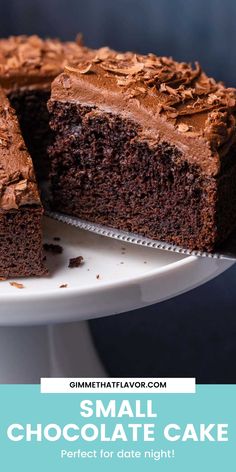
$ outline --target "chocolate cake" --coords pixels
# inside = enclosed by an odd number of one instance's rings
[[[55,134],[54,141],[50,148],[52,170],[51,177],[54,209],[91,221],[173,243],[192,249],[213,250],[218,243],[226,238],[236,224],[236,131],[235,124],[236,102],[236,91],[225,87],[205,75],[198,63],[194,66],[151,54],[145,56],[128,53],[121,54],[102,49],[91,61],[67,66],[64,72],[52,83],[52,95],[48,105],[51,127]]]
[[[41,222],[43,209],[42,208],[36,184],[32,161],[27,151],[21,135],[17,119],[2,89],[0,89],[0,277],[30,276],[32,275],[37,276],[46,274],[47,272],[43,264],[42,251],[42,245]]]
[[[48,171],[48,162],[46,150],[51,138],[50,130],[48,124],[48,113],[46,103],[49,98],[51,82],[58,74],[62,72],[65,63],[73,58],[78,58],[90,52],[79,41],[75,42],[67,42],[63,43],[56,39],[48,39],[44,40],[35,35],[33,36],[16,36],[0,40],[0,83],[5,90],[7,94],[11,104],[16,111],[24,138],[29,151],[33,159],[37,175],[40,177],[47,177]]]

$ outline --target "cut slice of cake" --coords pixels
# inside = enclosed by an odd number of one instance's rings
[[[47,147],[50,142],[51,136],[48,121],[48,113],[46,103],[49,98],[51,82],[58,74],[62,72],[67,60],[78,59],[86,54],[90,51],[79,42],[62,42],[56,39],[42,39],[35,35],[33,36],[15,36],[0,40],[0,83],[6,92],[12,106],[16,111],[18,117],[25,142],[34,162],[36,172],[39,177],[47,177],[48,171]]]
[[[52,169],[51,177],[54,209],[91,221],[194,249],[211,250],[227,237],[236,224],[236,130],[235,125],[236,89],[228,89],[205,75],[197,63],[194,67],[185,63],[178,63],[170,58],[156,56],[152,54],[145,56],[128,53],[121,54],[102,49],[92,61],[69,66],[52,84],[52,95],[48,105],[51,118],[51,127],[55,134],[54,141],[50,149]]]
[[[42,253],[42,240],[41,223],[43,210],[41,204],[37,188],[32,162],[24,143],[20,131],[17,119],[2,89],[0,89],[0,277],[6,278],[20,276],[38,276],[45,275],[48,271],[44,268]]]

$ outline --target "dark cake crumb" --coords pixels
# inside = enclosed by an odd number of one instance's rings
[[[51,253],[55,255],[56,254],[60,254],[64,251],[63,250],[62,246],[54,244],[50,244],[46,243],[43,246],[44,250]]]
[[[68,286],[68,284],[62,284],[58,287],[61,288],[67,288]]]
[[[14,282],[9,282],[11,286],[16,287],[14,288],[22,289],[26,287],[21,283],[20,283],[13,281]]]
[[[100,279],[100,275],[98,273],[96,276],[96,279]]]
[[[77,256],[79,257],[72,258],[69,260],[69,264],[68,267],[71,268],[76,268],[81,266],[84,262],[84,258],[81,256]]]
[[[56,236],[56,237],[53,238],[54,241],[60,241],[61,239],[61,238]]]

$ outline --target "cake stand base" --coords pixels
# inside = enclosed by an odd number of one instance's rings
[[[106,377],[106,373],[97,355],[89,332],[88,323],[84,322],[32,327],[0,327],[0,384],[34,384],[40,382],[40,377]]]

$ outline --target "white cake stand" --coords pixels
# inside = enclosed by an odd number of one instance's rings
[[[223,260],[198,258],[194,256],[185,256],[138,246],[99,236],[45,218],[45,241],[63,246],[63,252],[60,256],[47,253],[47,264],[51,273],[50,277],[4,281],[0,283],[0,383],[37,383],[42,376],[78,376],[97,377],[106,375],[93,346],[86,321],[91,318],[127,312],[127,316],[134,316],[131,310],[153,304],[183,293],[215,277],[230,267],[234,262]],[[79,268],[68,269],[68,259],[82,255],[85,263]],[[22,283],[25,288],[19,288],[10,282]],[[59,237],[60,241],[56,243],[55,238]]]

